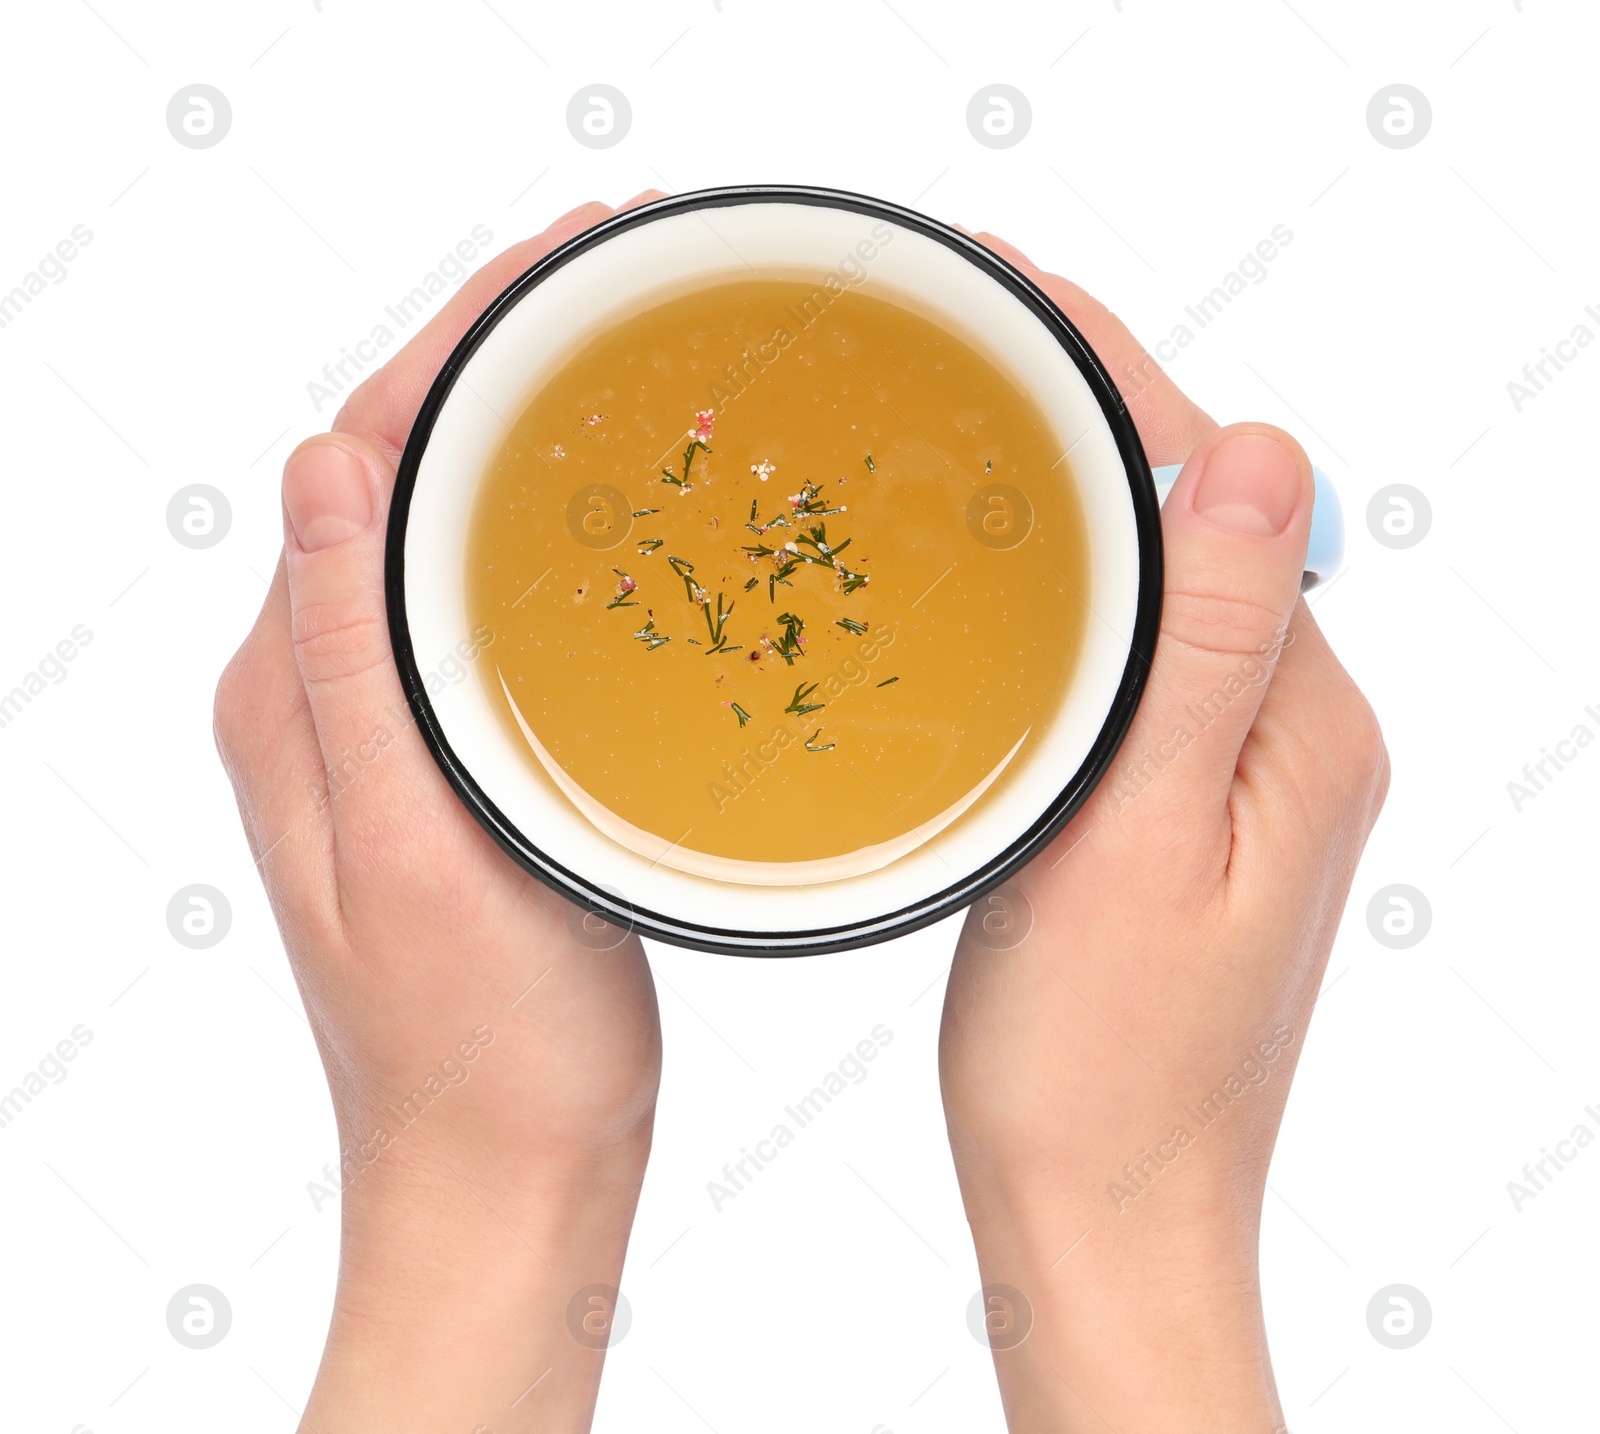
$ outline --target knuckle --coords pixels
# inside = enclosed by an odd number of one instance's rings
[[[1365,698],[1358,692],[1354,692],[1347,721],[1351,753],[1356,765],[1364,772],[1375,776],[1387,757],[1382,731],[1375,712]]]
[[[214,742],[226,766],[241,751],[245,743],[245,723],[250,707],[251,668],[248,643],[239,649],[222,670],[214,694],[212,720]]]
[[[1363,694],[1352,683],[1344,701],[1340,724],[1340,737],[1343,759],[1341,765],[1355,791],[1365,798],[1373,815],[1380,809],[1387,795],[1391,771],[1390,757],[1376,713]]]
[[[296,610],[293,621],[293,639],[297,662],[307,684],[317,684],[361,675],[389,659],[390,652],[386,619],[382,614],[340,603],[317,603]]]
[[[1391,783],[1392,767],[1390,756],[1386,745],[1380,742],[1378,758],[1369,809],[1371,820],[1375,821],[1386,802]]]
[[[1264,657],[1280,639],[1285,625],[1281,612],[1250,597],[1183,589],[1168,590],[1164,596],[1162,636],[1188,650],[1210,656],[1239,660]]]
[[[1339,750],[1348,764],[1365,775],[1375,776],[1384,757],[1384,734],[1378,724],[1378,715],[1356,684],[1345,679],[1334,708],[1339,721]]]
[[[1329,820],[1346,818],[1369,830],[1385,800],[1390,780],[1390,759],[1377,716],[1355,683],[1346,677],[1324,688],[1319,709],[1278,734],[1286,750],[1297,754],[1286,764],[1290,772],[1300,774],[1294,779],[1307,810],[1321,812]]]

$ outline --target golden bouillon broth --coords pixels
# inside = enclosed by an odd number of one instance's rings
[[[533,395],[484,476],[470,521],[466,595],[469,621],[493,633],[478,667],[511,740],[603,829],[672,866],[696,855],[735,862],[838,864],[855,854],[869,870],[931,835],[1022,757],[1060,704],[1082,644],[1089,570],[1085,525],[1059,443],[1038,406],[965,342],[909,310],[850,289],[834,295],[799,280],[753,277],[664,301],[598,334]]]

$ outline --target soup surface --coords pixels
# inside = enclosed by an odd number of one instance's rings
[[[797,279],[753,277],[667,300],[598,334],[530,398],[482,480],[469,525],[467,615],[489,637],[476,665],[508,733],[533,766],[609,834],[648,857],[741,880],[741,864],[793,863],[818,879],[882,865],[934,835],[1007,779],[1062,702],[1084,638],[1089,571],[1084,522],[1063,448],[1037,404],[964,341],[910,310],[850,289],[834,295]]]

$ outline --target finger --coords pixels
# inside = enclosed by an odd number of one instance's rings
[[[1240,754],[1285,641],[1287,624],[1298,598],[1311,514],[1313,482],[1309,460],[1292,437],[1267,425],[1241,424],[1217,431],[1186,463],[1162,512],[1166,575],[1161,630],[1150,678],[1137,718],[1110,776],[1107,798],[1120,814],[1136,802],[1135,830],[1150,830],[1180,811],[1189,823],[1206,811],[1219,838],[1227,832],[1227,798]]]
[[[1236,846],[1307,850],[1316,858],[1329,851],[1338,856],[1347,877],[1382,807],[1388,789],[1389,761],[1376,714],[1332,650],[1303,600],[1295,608],[1285,646],[1240,756],[1232,797]]]
[[[1183,462],[1217,427],[1215,421],[1188,398],[1112,311],[1073,282],[1037,267],[1017,248],[989,233],[980,232],[971,236],[1019,269],[1057,304],[1083,335],[1111,375],[1128,406],[1152,466]]]
[[[473,322],[510,283],[552,250],[616,212],[600,202],[589,202],[566,213],[542,233],[510,247],[474,273],[449,302],[382,368],[352,391],[333,422],[333,431],[354,435],[376,449],[396,467],[412,425],[437,373]],[[659,197],[656,191],[646,191],[629,203],[649,202],[645,196]]]
[[[403,823],[406,809],[419,810],[442,794],[444,780],[424,755],[394,667],[383,594],[384,532],[400,453],[424,396],[445,360],[478,315],[514,279],[550,250],[614,213],[608,206],[590,202],[567,213],[539,236],[514,246],[485,265],[389,363],[351,394],[329,434],[306,442],[292,454],[284,472],[285,546],[291,614],[291,646],[318,739],[335,831],[380,843]],[[634,197],[630,204],[648,203],[662,195],[652,189]]]
[[[315,890],[324,883],[310,878],[327,848],[326,776],[315,726],[293,651],[286,563],[281,555],[257,621],[219,679],[214,705],[213,727],[219,754],[232,784],[252,853],[270,891]]]
[[[416,736],[392,657],[384,599],[384,524],[395,472],[381,451],[349,434],[328,434],[306,440],[291,455],[284,470],[285,554],[291,612],[292,653],[319,743],[335,832],[344,832],[351,817],[387,809],[391,826],[404,822],[406,809],[437,796],[432,762],[407,760]]]
[[[973,231],[960,224],[954,224],[953,227],[966,236],[979,242],[1017,267],[1037,270],[1039,266],[1013,244],[987,231]]]
[[[959,226],[955,226],[1017,267],[1035,270],[1041,269],[1034,261],[1013,244],[987,231],[974,232]]]
[[[642,206],[668,197],[667,191],[652,188],[642,192],[626,201],[616,209],[618,213],[626,212]]]

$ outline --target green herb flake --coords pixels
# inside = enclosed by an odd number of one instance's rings
[[[804,655],[800,635],[804,628],[804,620],[794,614],[788,612],[778,615],[778,620],[785,628],[783,636],[777,643],[772,645],[772,651],[783,659],[787,665],[792,666],[795,658]]]
[[[671,640],[668,636],[661,634],[655,630],[653,619],[645,624],[641,629],[632,635],[634,639],[645,643],[648,651],[653,651]]]
[[[789,501],[796,516],[803,514],[809,516],[822,517],[847,511],[846,506],[828,507],[825,499],[820,496],[821,486],[808,480],[802,487],[799,493],[791,496]]]
[[[779,570],[769,576],[769,601],[775,602],[775,586],[779,584],[787,586],[792,586],[788,579],[798,566],[798,562],[790,557]]]
[[[681,476],[666,468],[661,469],[662,481],[688,492],[693,459],[697,449],[709,454],[713,451],[705,442],[697,437],[692,437],[682,456],[682,472]]]
[[[693,579],[694,563],[670,554],[667,561],[675,574],[682,579],[685,585],[686,597],[689,602],[697,604],[703,600],[704,592]]]
[[[833,750],[837,744],[831,743],[817,745],[816,739],[820,736],[823,729],[819,728],[805,743],[805,750],[812,752],[823,752]]]
[[[901,680],[897,676],[894,676],[876,685],[880,688],[886,687]]]
[[[709,594],[704,598],[703,609],[712,643],[707,655],[729,649],[725,632],[726,623],[735,605],[729,602],[724,608],[725,596],[719,592],[716,597],[716,611],[713,617]]]
[[[876,473],[876,465],[871,454],[869,452],[865,458],[865,465],[870,473]]]
[[[855,636],[863,635],[867,630],[867,626],[852,619],[841,619],[835,624]]]
[[[751,719],[751,714],[747,713],[738,703],[731,703],[731,708],[738,721],[738,727],[743,728]]]
[[[792,715],[802,716],[823,708],[826,704],[813,704],[805,701],[816,689],[818,684],[814,682],[808,686],[803,683],[799,684],[784,711]]]

